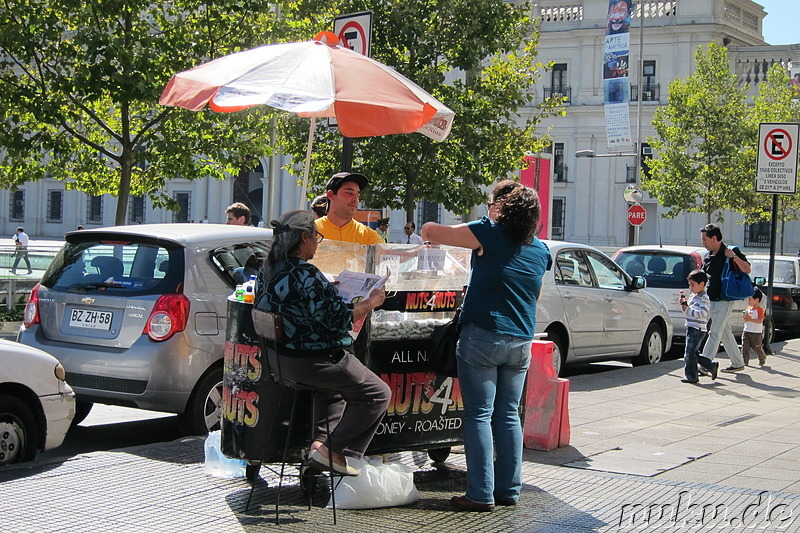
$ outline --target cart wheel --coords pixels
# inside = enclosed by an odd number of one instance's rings
[[[246,466],[246,479],[252,483],[258,478],[259,473],[261,465],[260,463],[248,463]]]
[[[301,491],[304,497],[314,496],[318,489],[321,472],[315,468],[302,465],[300,468],[300,479],[299,477]]]
[[[441,447],[443,448],[429,449],[427,451],[428,455],[431,460],[436,463],[441,463],[447,460],[449,456],[451,451],[451,447]]]

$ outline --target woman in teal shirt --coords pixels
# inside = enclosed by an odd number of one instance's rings
[[[511,180],[504,180],[494,186],[489,204],[489,216],[473,222],[451,226],[427,223],[421,229],[425,241],[473,249],[471,275],[460,318],[462,329],[457,348],[458,374],[464,406],[463,424],[467,469],[467,490],[465,495],[452,497],[451,503],[454,507],[472,511],[492,511],[496,505],[516,505],[521,488],[522,431],[518,410],[529,362],[536,321],[536,302],[541,288],[542,278],[551,261],[549,250],[535,235],[540,219],[540,205],[536,191]]]

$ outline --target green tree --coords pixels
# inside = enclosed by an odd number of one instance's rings
[[[756,169],[756,158],[758,138],[758,127],[760,123],[800,122],[800,102],[794,89],[790,85],[790,79],[786,67],[776,62],[768,71],[766,79],[759,84],[759,91],[754,100],[754,104],[750,111],[752,137],[751,142],[756,149],[752,151],[752,168]],[[797,194],[792,195],[780,194],[778,198],[777,218],[780,224],[780,253],[784,253],[785,222],[800,219],[800,199]],[[753,193],[744,207],[743,213],[748,222],[771,221],[773,194]]]
[[[350,4],[344,11],[372,10],[374,20],[372,57],[391,66],[432,94],[455,112],[454,126],[448,138],[440,144],[419,134],[397,135],[355,140],[353,168],[369,176],[371,183],[364,196],[365,205],[405,210],[408,218],[412,220],[416,201],[422,199],[443,204],[446,209],[462,215],[486,199],[481,187],[522,167],[524,154],[540,152],[549,140],[536,133],[537,124],[547,115],[564,113],[557,99],[529,108],[525,116],[519,116],[518,110],[536,99],[534,85],[546,68],[535,60],[538,30],[528,16],[531,6],[495,0],[410,0],[402,3]],[[318,187],[333,173],[339,170],[341,158],[341,136],[334,130],[322,126],[317,130],[309,183]],[[301,132],[308,129],[308,121],[287,120],[287,130],[296,132],[287,136],[286,152],[292,154],[295,168],[301,169],[306,147]]]
[[[108,194],[119,196],[115,222],[124,225],[129,194],[149,196],[155,206],[174,206],[164,190],[167,180],[177,177],[192,179],[238,173],[255,156],[269,153],[269,121],[264,119],[267,108],[222,115],[205,110],[198,113],[158,106],[158,98],[172,75],[216,57],[276,40],[307,39],[332,15],[317,4],[284,0],[267,5],[257,0],[224,0],[152,2],[145,0],[11,0],[0,7],[0,122],[0,184],[11,188],[47,177],[65,180],[66,186],[93,195]]]
[[[755,148],[752,144],[752,124],[748,119],[745,90],[737,84],[736,76],[731,72],[726,49],[714,42],[705,47],[697,47],[695,72],[686,78],[673,81],[669,86],[668,104],[656,110],[653,121],[657,136],[648,140],[657,156],[649,163],[649,176],[643,176],[642,187],[655,197],[666,210],[664,217],[672,218],[683,212],[705,213],[707,222],[723,220],[723,210],[741,210],[747,204],[753,181],[752,152]]]

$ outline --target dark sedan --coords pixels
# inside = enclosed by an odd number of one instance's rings
[[[772,308],[774,327],[780,329],[796,332],[800,332],[800,257],[777,255],[775,259],[774,277],[772,299]],[[758,277],[763,277],[767,281],[769,273],[769,256],[752,254],[747,256],[752,268],[750,275],[754,280]],[[766,305],[767,287],[765,283],[759,287],[765,295],[762,305]]]

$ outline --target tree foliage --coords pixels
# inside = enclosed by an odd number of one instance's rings
[[[665,217],[672,218],[683,212],[695,212],[704,213],[708,222],[722,220],[724,210],[742,210],[747,203],[753,182],[754,172],[752,164],[754,151],[752,123],[749,119],[745,92],[737,83],[735,75],[731,72],[726,49],[715,43],[698,47],[695,72],[686,78],[675,80],[669,84],[668,104],[656,110],[653,121],[657,136],[648,140],[657,156],[649,163],[649,176],[643,176],[642,186],[666,208]]]
[[[141,0],[8,0],[0,9],[0,119],[4,125],[0,132],[0,183],[9,188],[47,177],[65,180],[66,186],[92,195],[109,194],[119,196],[115,223],[124,224],[129,194],[149,196],[155,206],[172,205],[164,190],[167,181],[176,177],[189,179],[238,173],[250,156],[270,153],[267,108],[222,115],[210,111],[194,112],[158,106],[158,97],[172,75],[221,55],[280,40],[307,39],[332,16],[322,3],[287,0],[271,3],[271,10],[258,0],[174,0],[166,3]],[[275,16],[280,11],[293,17]]]
[[[373,13],[373,34],[372,57],[394,68],[432,94],[456,113],[453,128],[445,142],[437,143],[419,134],[397,135],[355,140],[352,168],[368,175],[371,183],[364,196],[366,206],[405,209],[411,220],[416,202],[421,199],[443,204],[446,209],[462,215],[486,199],[481,188],[522,167],[524,154],[540,152],[548,140],[536,129],[540,121],[551,114],[563,114],[559,101],[553,100],[531,108],[530,115],[518,116],[518,109],[535,100],[534,85],[547,67],[535,61],[538,31],[528,14],[531,6],[495,0],[411,0],[400,3],[347,4],[342,10],[349,13],[369,8]],[[310,182],[318,187],[333,173],[341,168],[341,136],[334,130],[320,126],[315,137]],[[301,133],[308,130],[308,121],[286,119],[285,150],[292,155],[298,173],[305,154],[305,138]]]

